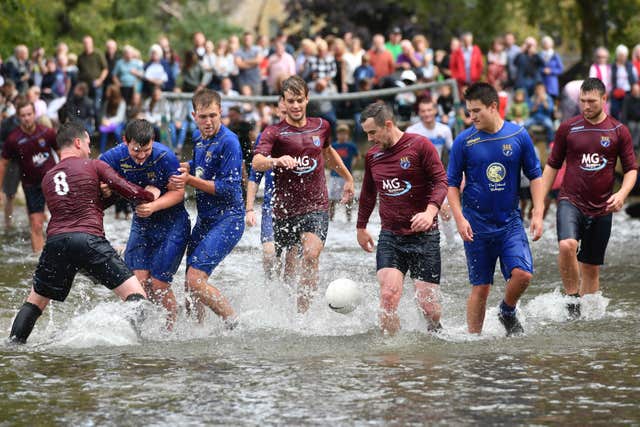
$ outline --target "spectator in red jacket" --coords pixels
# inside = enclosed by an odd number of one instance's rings
[[[481,79],[483,68],[483,62],[482,53],[479,47],[473,44],[473,35],[469,32],[462,34],[461,39],[462,43],[460,48],[451,53],[450,67],[452,77],[456,79],[460,87],[469,85],[477,82]]]

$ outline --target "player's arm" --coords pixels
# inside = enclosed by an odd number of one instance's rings
[[[530,190],[532,198],[533,206],[532,218],[530,228],[530,232],[534,241],[537,241],[542,236],[543,230],[543,217],[545,208],[545,204],[544,202],[546,194],[544,190],[543,177],[539,177],[530,181]]]
[[[415,214],[411,219],[411,229],[415,232],[421,232],[430,230],[447,194],[448,189],[447,184],[447,177],[439,157],[438,153],[433,144],[423,144],[423,161],[422,166],[426,174],[428,181],[432,184],[430,193],[428,194],[427,207],[425,211]]]
[[[334,148],[330,146],[323,149],[323,155],[328,168],[337,172],[345,181],[341,203],[348,203],[353,199],[354,193],[354,182],[353,177],[344,164],[341,158]]]
[[[638,168],[633,147],[631,136],[626,126],[622,126],[620,130],[620,158],[622,166],[624,172],[622,185],[619,190],[610,197],[607,201],[607,212],[617,212],[621,210],[624,203],[629,194],[635,185],[637,178],[637,170]]]
[[[375,206],[377,196],[377,192],[373,178],[366,157],[365,160],[365,170],[359,201],[358,217],[356,226],[357,228],[357,240],[362,249],[368,252],[373,252],[374,246],[373,238],[366,228],[370,216]]]
[[[464,216],[462,212],[461,199],[461,189],[464,184],[463,173],[465,169],[465,162],[463,149],[464,141],[460,139],[455,139],[450,155],[447,173],[448,181],[448,189],[447,198],[452,215],[456,223],[458,231],[463,240],[469,242],[473,241],[473,232],[470,224]]]
[[[297,164],[296,160],[292,157],[288,155],[280,156],[282,157],[275,158],[258,153],[255,153],[252,162],[252,167],[257,171],[263,172],[272,169],[276,168],[291,169],[295,168]]]
[[[154,201],[156,197],[153,193],[137,185],[130,182],[123,178],[105,162],[101,160],[96,160],[96,169],[101,182],[105,183],[107,186],[118,194],[126,199],[136,203],[146,203]]]
[[[3,184],[7,166],[9,162],[9,160],[3,157],[0,157],[0,189],[1,189]]]

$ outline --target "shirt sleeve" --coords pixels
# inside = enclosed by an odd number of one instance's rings
[[[441,206],[447,194],[448,189],[447,182],[447,177],[437,151],[433,144],[427,143],[422,144],[423,156],[423,168],[431,184],[430,188],[431,190],[428,199],[428,204],[434,204],[439,207]]]
[[[114,191],[123,197],[137,203],[150,202],[154,200],[154,195],[150,192],[139,186],[128,181],[123,178],[105,162],[101,160],[96,160],[94,163],[100,180],[104,182]]]
[[[47,136],[47,141],[51,147],[55,150],[58,150],[59,148],[57,144],[56,135],[56,131],[53,129],[48,129],[47,131],[46,138]]]
[[[250,168],[249,175],[249,180],[258,184],[261,182],[265,172],[256,171],[254,168]],[[259,146],[262,134],[259,134],[257,138],[254,146],[254,150]]]
[[[621,161],[622,166],[624,173],[626,173],[633,170],[637,170],[638,168],[634,151],[632,139],[629,131],[627,127],[623,125],[620,127],[619,134],[620,141],[619,148],[619,154]]]
[[[453,144],[453,139],[451,130],[448,126],[444,126],[446,127],[442,129],[445,135],[445,147],[447,151],[451,151]]]
[[[456,187],[460,188],[462,182],[463,172],[465,168],[465,162],[463,150],[464,141],[459,136],[453,143],[453,144],[449,158],[447,173],[447,178],[449,187]]]
[[[15,140],[11,134],[10,134],[5,141],[2,147],[2,157],[6,159],[10,159],[18,157],[17,156],[15,152]]]
[[[567,131],[569,127],[566,123],[563,123],[556,132],[552,151],[547,160],[547,164],[551,167],[555,169],[559,169],[561,168],[566,156]]]
[[[370,216],[375,206],[377,193],[374,180],[369,166],[369,156],[365,157],[364,174],[359,201],[358,217],[356,227],[359,228],[366,228]]]
[[[276,127],[272,125],[266,128],[261,134],[259,147],[257,144],[254,150],[254,154],[260,154],[267,157],[271,156],[273,146],[275,139],[275,132]]]
[[[240,144],[236,135],[231,133],[226,139],[222,162],[214,180],[216,194],[222,197],[228,198],[232,198],[241,184],[243,159]]]
[[[528,133],[524,131],[521,134],[522,154],[522,168],[523,172],[528,179],[531,180],[538,178],[542,176],[542,171],[540,165],[539,159],[532,141]]]

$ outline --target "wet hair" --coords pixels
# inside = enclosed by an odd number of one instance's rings
[[[465,101],[470,101],[475,100],[479,101],[484,105],[488,107],[494,102],[499,106],[499,98],[496,89],[491,85],[487,83],[482,82],[478,82],[473,84],[467,88],[464,94]]]
[[[217,104],[219,108],[221,105],[221,98],[218,92],[206,88],[204,88],[199,90],[193,95],[192,100],[192,105],[195,112],[200,108],[205,108],[213,104]]]
[[[74,140],[78,138],[83,139],[86,135],[86,130],[84,126],[81,122],[72,120],[61,125],[57,132],[56,139],[57,144],[60,149],[72,146]]]
[[[294,75],[289,77],[282,82],[282,95],[284,98],[284,93],[288,91],[296,95],[302,95],[306,97],[308,96],[309,89],[305,81],[299,75]]]
[[[596,78],[586,78],[583,82],[580,88],[581,92],[585,93],[593,91],[597,91],[601,97],[606,93],[606,89],[604,83],[600,79]]]
[[[373,118],[375,124],[379,127],[384,126],[387,120],[393,121],[394,119],[393,111],[383,102],[379,101],[371,104],[367,106],[361,114],[360,123],[364,123],[368,118]]]
[[[155,135],[153,125],[145,119],[137,119],[129,122],[126,127],[124,136],[127,143],[135,142],[141,146],[145,146],[152,142]]]

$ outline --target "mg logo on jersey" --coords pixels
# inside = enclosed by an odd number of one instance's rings
[[[513,153],[512,145],[510,144],[503,144],[502,149],[504,155],[508,157],[512,155]]]
[[[582,156],[580,168],[586,171],[597,171],[602,170],[606,166],[607,162],[606,158],[602,157],[597,153],[584,153]]]
[[[611,143],[610,138],[609,136],[602,136],[601,139],[600,144],[601,142],[601,146],[606,148],[610,146]]]
[[[408,169],[411,165],[409,158],[410,157],[402,157],[400,160],[400,165],[402,169]]]
[[[44,165],[44,163],[48,160],[50,156],[48,152],[44,152],[46,153],[38,153],[33,155],[32,158],[33,165],[36,167],[40,167]]]
[[[313,135],[312,138],[313,144],[317,147],[319,147],[321,143],[320,138],[319,136],[315,135]]]
[[[382,186],[383,194],[387,196],[397,197],[405,194],[409,192],[412,187],[410,182],[405,180],[401,180],[397,178],[388,179],[382,180]]]
[[[297,163],[297,167],[293,172],[300,176],[305,174],[309,174],[315,170],[317,166],[317,160],[305,155],[301,157],[294,157]]]

